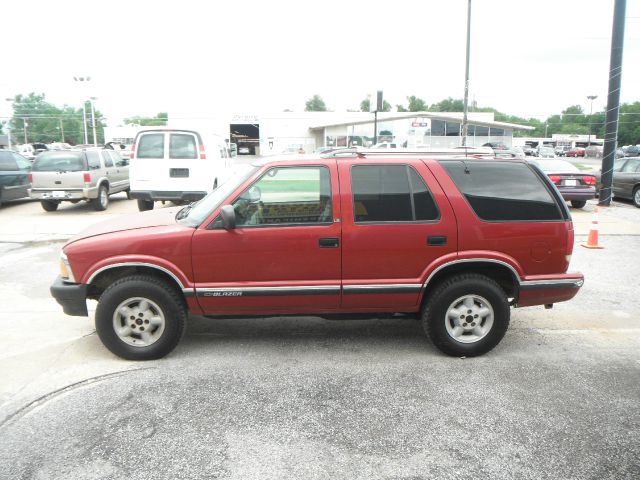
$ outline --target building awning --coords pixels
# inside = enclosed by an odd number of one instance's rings
[[[428,118],[436,120],[455,122],[462,123],[462,112],[458,115],[447,114],[443,114],[436,112],[403,112],[399,114],[378,113],[378,122],[380,122],[418,118]],[[469,118],[467,122],[471,125],[517,130],[530,131],[535,129],[534,127],[510,123],[475,119]],[[363,120],[355,120],[337,123],[315,125],[308,128],[312,131],[318,131],[326,128],[367,124],[375,122],[372,115],[371,118]]]

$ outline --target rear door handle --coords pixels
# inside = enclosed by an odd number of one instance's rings
[[[427,239],[427,245],[434,246],[443,246],[447,244],[447,236],[441,235],[435,235],[433,236],[428,236]]]
[[[326,237],[324,238],[320,238],[319,241],[319,247],[322,248],[338,248],[339,246],[339,238],[335,237]]]

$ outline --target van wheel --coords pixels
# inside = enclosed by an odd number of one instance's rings
[[[162,280],[147,275],[136,275],[123,278],[110,285],[101,295],[95,314],[95,324],[97,333],[104,346],[117,356],[130,360],[150,360],[162,358],[171,352],[177,345],[183,334],[187,315],[185,304],[175,289]]]
[[[633,191],[633,196],[632,198],[633,202],[636,207],[640,208],[640,186],[637,186]]]
[[[131,198],[130,188],[127,188],[125,191],[127,199],[130,200]]]
[[[509,324],[510,310],[506,294],[496,282],[484,275],[472,274],[464,274],[451,277],[435,290],[427,302],[422,314],[423,329],[436,347],[446,354],[454,356],[476,356],[484,354],[494,348],[504,336]]]
[[[154,202],[152,201],[142,199],[138,199],[137,202],[139,211],[144,211],[153,210],[154,206]]]
[[[47,200],[43,200],[40,202],[42,207],[45,211],[50,212],[56,211],[59,205],[59,202]]]
[[[109,201],[108,190],[105,184],[100,185],[97,198],[93,199],[92,203],[94,210],[99,211],[103,211],[107,209]]]
[[[572,200],[571,203],[572,207],[577,209],[581,209],[582,208],[586,205],[586,201],[580,201]]]

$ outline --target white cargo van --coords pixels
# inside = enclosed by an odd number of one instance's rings
[[[130,170],[130,197],[138,200],[138,207],[140,211],[153,209],[155,201],[169,201],[180,203],[199,200],[214,189],[229,175],[232,160],[225,142],[223,138],[215,135],[203,136],[196,131],[167,128],[143,130],[137,134],[131,155]]]

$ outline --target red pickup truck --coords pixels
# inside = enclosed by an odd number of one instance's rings
[[[86,299],[98,300],[95,318],[97,333],[106,347],[120,357],[142,360],[160,358],[173,350],[183,334],[188,313],[209,316],[257,316],[293,314],[341,317],[394,314],[417,315],[435,346],[448,355],[472,356],[486,353],[499,343],[508,327],[511,306],[550,305],[573,298],[583,283],[582,273],[567,273],[575,238],[571,218],[563,199],[544,173],[521,160],[464,157],[459,150],[446,154],[378,152],[302,156],[264,160],[244,166],[209,195],[195,204],[134,214],[95,225],[68,241],[61,254],[61,274],[50,290],[68,315],[88,316]]]

